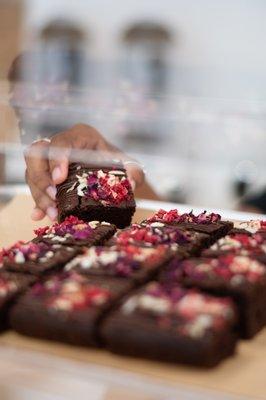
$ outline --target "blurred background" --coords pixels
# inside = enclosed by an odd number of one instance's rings
[[[266,212],[266,171],[265,166],[266,128],[266,54],[264,50],[266,31],[266,3],[262,0],[141,0],[96,0],[77,0],[73,2],[65,0],[0,0],[0,203],[6,201],[14,192],[25,190],[24,175],[23,146],[40,136],[49,136],[80,122],[92,125],[111,141],[144,164],[148,180],[163,200],[202,206],[228,209],[249,207]]]

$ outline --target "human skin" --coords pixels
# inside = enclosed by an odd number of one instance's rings
[[[136,190],[136,196],[142,197],[143,193],[146,198],[156,199],[157,197],[151,187],[145,182],[145,178],[143,170],[140,164],[133,160],[110,143],[94,128],[85,124],[77,124],[70,129],[54,135],[48,139],[44,139],[38,140],[27,147],[24,154],[26,163],[26,180],[29,186],[35,205],[31,215],[32,220],[42,220],[47,215],[53,222],[57,217],[57,211],[55,199],[56,195],[56,185],[64,182],[68,174],[68,168],[72,153],[89,151],[88,154],[92,151],[103,156],[106,159],[119,159],[123,162],[133,189]]]

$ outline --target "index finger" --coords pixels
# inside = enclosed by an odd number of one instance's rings
[[[65,181],[68,175],[69,157],[71,152],[72,146],[71,140],[66,136],[61,134],[52,138],[49,151],[49,166],[52,177],[54,184],[59,184]]]
[[[25,149],[24,153],[25,163],[26,161],[27,174],[30,180],[32,180],[41,190],[45,191],[47,187],[49,187],[52,183],[51,175],[50,175],[48,159],[49,143],[43,140],[33,143]]]

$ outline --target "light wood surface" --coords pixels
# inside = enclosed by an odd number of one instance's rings
[[[213,370],[204,370],[178,365],[170,365],[154,362],[113,355],[104,350],[88,349],[79,348],[57,343],[52,343],[23,337],[13,332],[7,332],[0,336],[0,348],[5,347],[35,352],[53,356],[57,356],[69,363],[74,360],[84,363],[89,363],[135,373],[173,385],[183,384],[204,389],[214,390],[223,393],[246,396],[252,399],[266,399],[266,329],[250,341],[240,341],[237,350],[237,354],[224,362]],[[26,196],[18,196],[6,207],[0,211],[0,243],[6,245],[17,239],[29,240],[32,236],[32,229],[41,223],[33,224],[28,217],[32,204],[30,199]],[[135,220],[139,220],[149,215],[151,211],[138,210]]]

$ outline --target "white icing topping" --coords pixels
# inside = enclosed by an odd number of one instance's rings
[[[66,281],[63,286],[63,290],[64,294],[66,292],[74,292],[79,290],[80,286],[81,285],[77,282],[69,280],[70,281]]]
[[[67,271],[71,270],[73,268],[79,263],[80,259],[83,256],[78,256],[76,257],[65,265],[64,270]]]
[[[74,190],[77,184],[77,182],[74,182],[70,188],[65,192],[68,193]]]
[[[98,254],[97,253],[94,248],[90,248],[92,249],[89,249],[87,255],[81,257],[80,264],[82,268],[91,268],[92,266],[96,267],[100,265],[100,264],[105,265],[107,265],[116,262],[118,258],[119,254],[119,252],[109,251],[105,251]]]
[[[164,223],[160,222],[154,222],[149,225],[152,227],[156,227],[156,228],[160,227],[164,227],[166,225]]]
[[[78,265],[85,269],[94,268],[100,267],[100,265],[106,265],[114,263],[118,260],[119,257],[127,256],[126,251],[116,249],[115,247],[106,248],[106,250],[97,253],[97,247],[92,247],[87,249],[85,253],[76,257],[65,266],[65,270],[68,271]],[[136,253],[133,255],[133,259],[140,262],[144,261],[154,252],[154,248],[140,248],[140,253]]]
[[[18,251],[15,256],[14,259],[15,262],[19,264],[21,264],[25,262],[25,258],[22,252],[20,251]]]
[[[104,178],[106,175],[103,170],[98,170],[97,173],[97,177],[100,178]]]
[[[54,254],[52,251],[48,251],[45,255],[46,258],[51,258],[55,255]]]
[[[179,313],[186,315],[188,310],[193,313],[196,314],[203,314],[208,313],[216,315],[221,315],[223,314],[225,309],[224,304],[221,303],[217,301],[208,302],[207,303],[205,298],[202,294],[196,293],[190,293],[185,296],[177,303],[176,308]]]
[[[93,229],[94,229],[99,225],[99,221],[91,221],[87,224]]]
[[[211,246],[211,250],[228,250],[232,248],[241,248],[242,245],[241,244],[238,240],[234,239],[229,236],[226,236],[226,237],[219,239],[217,243],[216,243]]]
[[[126,314],[131,314],[137,308],[138,300],[137,296],[134,296],[130,298],[123,304],[122,309],[122,311]]]
[[[209,315],[203,314],[196,317],[195,320],[188,325],[187,330],[188,334],[192,337],[197,338],[201,337],[205,334],[206,330],[212,326],[213,319],[211,315]]]
[[[108,179],[107,180],[108,185],[111,187],[113,187],[116,183],[116,179],[115,175],[110,175]]]
[[[53,235],[51,240],[53,241],[57,241],[62,242],[66,241],[66,237],[63,236],[63,237],[55,235]]]
[[[83,173],[81,176],[77,175],[76,176],[78,180],[77,192],[78,196],[84,197],[85,195],[83,191],[83,190],[87,188],[87,179],[88,175],[87,173]]]
[[[64,298],[60,297],[58,297],[53,303],[53,308],[60,310],[64,310],[67,311],[71,309],[72,307],[72,303],[71,299]]]
[[[246,280],[244,276],[239,274],[235,275],[230,279],[230,281],[231,285],[236,286],[237,286],[245,282],[246,282]]]
[[[145,310],[150,310],[155,312],[159,314],[163,314],[168,312],[169,311],[171,306],[170,302],[166,299],[158,297],[156,297],[146,294],[144,294],[138,297],[138,306]]]
[[[112,170],[107,173],[110,175],[125,175],[125,172],[120,170]]]

